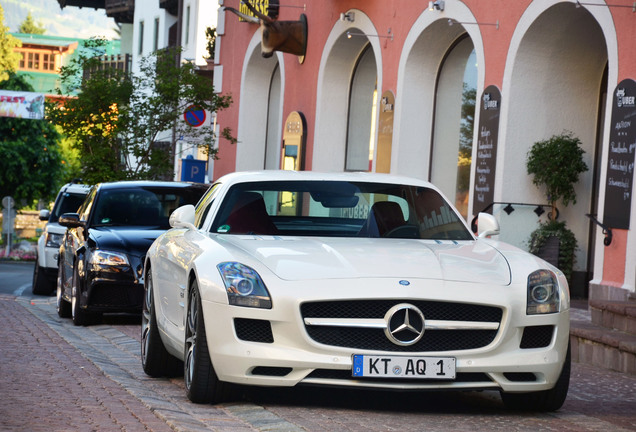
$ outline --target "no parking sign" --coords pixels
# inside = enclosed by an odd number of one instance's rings
[[[195,105],[192,105],[185,109],[184,116],[184,121],[189,125],[193,127],[199,127],[203,125],[206,119],[206,111],[203,109]]]

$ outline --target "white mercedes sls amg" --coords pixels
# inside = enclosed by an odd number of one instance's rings
[[[142,323],[142,363],[146,374],[157,377],[184,374],[187,396],[195,403],[223,402],[234,383],[255,386],[319,385],[402,390],[498,390],[507,407],[546,411],[559,409],[567,396],[570,373],[569,334],[569,290],[563,273],[540,258],[489,237],[499,234],[499,226],[492,214],[479,214],[477,238],[437,188],[425,181],[383,174],[264,171],[227,174],[212,185],[196,207],[189,205],[172,212],[170,229],[152,244],[145,260],[145,298]]]

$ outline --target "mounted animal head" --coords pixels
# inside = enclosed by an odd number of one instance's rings
[[[304,56],[306,52],[307,40],[307,20],[305,15],[301,14],[299,21],[278,21],[260,12],[247,0],[243,0],[244,5],[255,15],[251,16],[230,7],[225,7],[225,10],[232,12],[246,21],[259,24],[261,29],[261,48],[263,57],[271,57],[275,51],[279,51],[299,56]]]

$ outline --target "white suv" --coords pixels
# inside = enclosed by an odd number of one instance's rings
[[[44,231],[38,240],[36,259],[33,276],[32,289],[33,294],[46,295],[53,293],[57,276],[58,268],[58,260],[59,248],[63,238],[66,228],[59,225],[58,222],[59,216],[68,212],[75,212],[81,205],[90,189],[89,185],[70,183],[63,186],[57,196],[52,211],[45,209],[41,210],[39,216],[40,220],[47,220]]]

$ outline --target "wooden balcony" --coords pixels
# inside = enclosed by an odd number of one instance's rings
[[[105,72],[105,75],[114,78],[121,78],[128,75],[131,71],[132,61],[132,56],[129,54],[119,54],[117,55],[106,55],[99,58],[100,62],[94,64],[90,67],[86,67],[83,72],[84,79],[86,79],[94,73],[101,71]]]
[[[84,7],[98,9],[105,9],[107,16],[114,18],[117,23],[133,23],[135,2],[134,0],[57,0],[61,8],[68,6]],[[176,2],[178,6],[178,0],[172,0]]]
[[[121,23],[133,23],[134,18],[135,0],[104,0],[105,4],[106,15],[115,19],[116,22]]]

